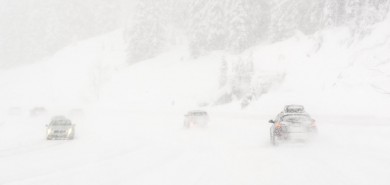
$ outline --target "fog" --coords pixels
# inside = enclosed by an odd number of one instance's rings
[[[177,45],[186,45],[191,48],[191,53],[195,58],[213,50],[225,50],[231,52],[239,52],[263,42],[272,42],[281,40],[291,36],[297,31],[310,35],[326,28],[338,26],[348,26],[353,34],[360,37],[369,32],[370,25],[382,21],[388,12],[389,4],[387,0],[332,0],[320,1],[302,0],[281,2],[277,1],[250,0],[232,1],[188,1],[158,0],[134,1],[116,0],[112,1],[104,0],[65,1],[55,0],[49,2],[44,0],[23,0],[17,1],[1,0],[0,23],[1,33],[0,57],[2,66],[10,66],[36,62],[55,53],[67,46],[82,40],[90,38],[118,29],[123,29],[123,36],[128,46],[127,50],[129,62],[134,62],[155,56]]]
[[[121,26],[121,22],[120,1],[107,1],[103,0],[95,1],[63,1],[27,0],[17,1],[1,0],[1,18],[0,22],[1,34],[1,65],[6,66],[30,63],[35,62],[43,58],[51,55],[63,48],[78,41],[96,36],[117,29]]]
[[[149,185],[202,184],[268,184],[282,184],[303,185],[321,184],[388,185],[390,180],[387,174],[390,170],[389,119],[388,108],[390,104],[390,29],[389,0],[131,0],[17,0],[0,0],[0,184],[145,184]],[[308,118],[305,122],[281,121],[281,116],[304,114]],[[290,113],[285,105],[304,106]]]

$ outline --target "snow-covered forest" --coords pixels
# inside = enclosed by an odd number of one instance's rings
[[[337,185],[388,185],[390,166],[390,115],[388,109],[390,103],[390,0],[0,0],[0,184],[15,185],[30,184],[91,184],[180,185],[184,184],[221,185],[253,184],[276,185],[284,184],[299,185],[328,184]],[[303,105],[305,111],[298,114],[310,117],[310,129],[317,129],[313,138],[294,140],[279,134],[291,129],[280,130],[281,116],[288,115],[286,105]],[[65,119],[67,124],[72,123],[66,138],[55,138],[67,128],[64,123],[58,131],[52,124],[54,119]],[[191,116],[203,114],[204,125],[197,127]],[[287,141],[273,142],[276,136]]]
[[[211,51],[222,50],[237,53],[261,43],[268,43],[282,40],[292,36],[298,32],[308,35],[313,34],[324,29],[341,26],[347,26],[355,38],[362,38],[370,32],[371,25],[384,20],[389,9],[389,0],[323,0],[319,1],[307,0],[227,0],[223,1],[215,0],[139,0],[130,1],[118,0],[110,1],[104,0],[84,1],[71,0],[67,1],[55,0],[48,2],[44,0],[22,0],[16,1],[2,0],[1,19],[0,23],[2,28],[0,34],[8,37],[2,37],[0,48],[1,65],[13,65],[17,63],[30,63],[51,55],[69,44],[118,29],[124,28],[123,35],[127,43],[128,61],[132,63],[155,56],[177,45],[189,47],[193,57],[199,57]]]

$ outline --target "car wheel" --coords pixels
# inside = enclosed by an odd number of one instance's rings
[[[277,145],[274,131],[271,126],[270,131],[270,140],[271,144],[275,146],[276,145]]]

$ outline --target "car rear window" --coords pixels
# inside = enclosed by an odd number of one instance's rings
[[[71,125],[71,124],[70,120],[54,120],[49,124],[57,126],[66,125]]]
[[[300,122],[311,121],[311,117],[308,115],[287,115],[282,117],[282,121],[291,122]]]
[[[191,112],[187,114],[190,116],[204,116],[208,114],[205,112]]]

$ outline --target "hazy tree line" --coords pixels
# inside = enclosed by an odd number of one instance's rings
[[[368,33],[370,25],[384,19],[389,9],[389,0],[246,0],[86,0],[0,0],[0,66],[23,62],[30,62],[52,54],[56,51],[74,42],[99,35],[120,28],[124,28],[124,38],[127,44],[128,62],[132,63],[152,57],[174,46],[188,47],[192,57],[196,58],[215,50],[223,50],[233,53],[238,53],[261,42],[272,42],[284,39],[293,35],[298,31],[307,34],[312,34],[325,28],[340,26],[347,26],[351,29],[351,33],[361,37]]]
[[[136,3],[136,8],[133,14],[134,23],[127,26],[125,33],[127,37],[129,62],[131,63],[155,56],[169,46],[174,45],[175,37],[184,38],[191,54],[195,58],[215,50],[223,50],[233,53],[238,53],[261,42],[272,42],[284,39],[293,35],[298,31],[307,34],[312,34],[323,29],[338,26],[349,26],[353,35],[362,36],[369,32],[369,26],[385,18],[389,8],[389,0],[262,0],[183,0],[179,1],[169,0],[141,0]],[[174,35],[170,35],[173,29],[176,30]]]
[[[169,46],[178,44],[176,37],[181,38],[181,43],[187,45],[193,57],[197,57],[202,55],[209,51],[218,50],[225,50],[233,52],[239,52],[246,48],[255,44],[266,37],[267,27],[267,22],[269,22],[269,14],[267,4],[257,0],[228,0],[224,1],[214,0],[203,0],[185,1],[163,0],[160,1],[150,0],[140,1],[135,5],[135,10],[132,15],[133,23],[127,27],[125,34],[127,36],[129,45],[128,51],[130,63],[154,56]]]

